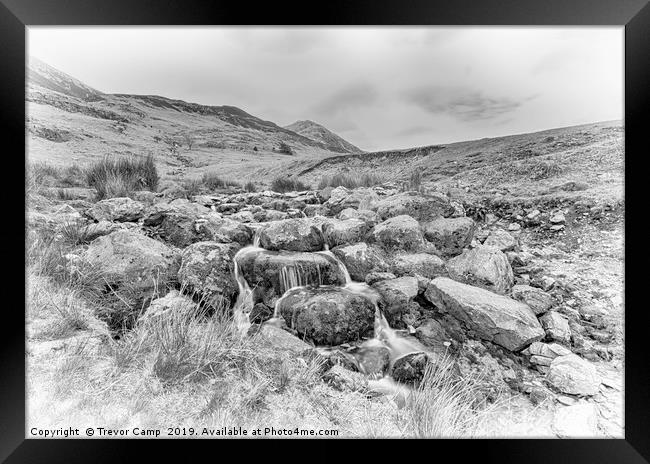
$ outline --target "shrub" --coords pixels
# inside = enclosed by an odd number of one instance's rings
[[[215,190],[220,188],[224,188],[230,186],[239,186],[240,184],[234,181],[224,180],[218,176],[215,172],[207,172],[202,175],[201,181],[202,185],[209,190]]]
[[[411,174],[408,181],[401,183],[401,191],[414,191],[421,192],[423,191],[422,182],[422,173],[418,170],[414,170]]]
[[[279,193],[283,193],[293,191],[299,191],[310,190],[310,186],[307,185],[296,179],[292,179],[287,177],[278,177],[272,181],[271,186],[271,190]]]
[[[107,157],[91,165],[86,172],[86,179],[89,185],[96,188],[98,199],[122,196],[128,196],[134,191],[146,189],[152,191],[156,191],[160,179],[152,156],[150,155],[143,159],[127,158],[112,159]]]
[[[381,184],[384,182],[383,177],[370,173],[366,173],[360,176],[355,176],[351,174],[343,173],[338,173],[331,177],[322,177],[317,188],[322,189],[328,187],[337,187],[342,186],[351,189],[362,187],[369,187]]]
[[[284,142],[280,142],[278,150],[281,154],[282,153],[290,155],[294,155],[294,151],[293,150],[288,144]]]

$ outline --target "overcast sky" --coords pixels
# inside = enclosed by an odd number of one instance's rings
[[[254,115],[284,125],[307,118],[322,124],[364,150],[403,148],[527,132],[623,117],[623,27],[601,28],[421,27],[393,28],[348,27],[316,28],[206,28],[28,27],[28,53],[100,90],[109,93],[153,94],[205,104],[237,106]]]

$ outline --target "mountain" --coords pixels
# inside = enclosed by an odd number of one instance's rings
[[[321,125],[309,120],[302,120],[283,127],[304,136],[312,140],[317,141],[323,144],[332,151],[343,153],[359,153],[363,151]]]
[[[27,72],[27,128],[29,136],[29,154],[30,159],[64,164],[72,161],[84,163],[99,156],[126,155],[139,156],[154,155],[163,173],[174,179],[179,177],[200,175],[203,171],[213,169],[240,176],[244,165],[259,168],[281,164],[290,160],[319,159],[347,152],[360,150],[321,126],[315,125],[323,130],[307,131],[305,135],[250,114],[234,105],[211,106],[154,95],[111,94],[95,89],[34,57],[29,57]],[[290,145],[293,157],[279,148],[282,143]]]
[[[86,101],[99,101],[105,98],[104,94],[76,79],[48,65],[35,57],[30,57],[28,67],[28,81],[31,86],[38,86],[73,97]]]

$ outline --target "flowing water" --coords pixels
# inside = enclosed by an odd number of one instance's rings
[[[374,331],[373,343],[379,343],[389,349],[391,362],[398,357],[411,352],[420,351],[420,347],[407,339],[400,336],[389,324],[379,306],[380,294],[366,283],[353,281],[345,265],[325,245],[325,249],[316,253],[327,256],[335,262],[344,277],[344,284],[340,288],[353,294],[362,296],[372,302],[375,308]],[[264,251],[260,246],[259,233],[256,233],[252,245],[243,248],[234,256],[234,271],[239,290],[239,294],[233,310],[235,319],[240,329],[244,332],[250,327],[249,314],[254,305],[253,293],[240,268],[239,260],[249,254]],[[279,313],[280,304],[288,295],[290,290],[310,286],[324,286],[319,266],[316,278],[299,265],[291,265],[281,268],[279,277],[283,294],[276,302],[273,317],[267,323],[280,326],[282,322]]]

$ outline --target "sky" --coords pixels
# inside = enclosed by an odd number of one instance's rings
[[[623,118],[624,40],[622,27],[310,27],[130,27],[28,27],[28,53],[103,92],[157,95],[209,105],[231,105],[283,126],[305,118],[321,124],[364,150],[395,149],[529,132],[572,125]]]

